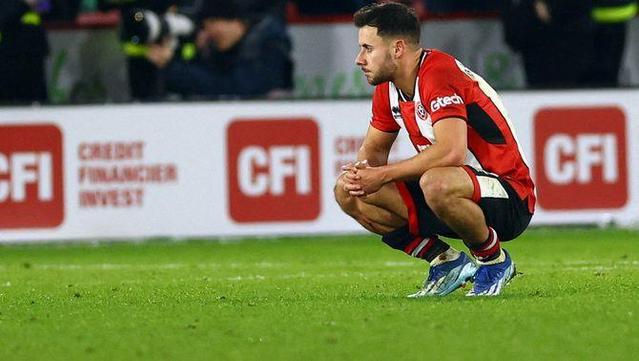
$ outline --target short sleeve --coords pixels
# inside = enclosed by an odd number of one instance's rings
[[[448,57],[444,58],[440,55],[426,71],[422,76],[424,80],[420,85],[420,94],[423,94],[422,101],[427,108],[433,124],[442,119],[452,117],[467,119],[466,104],[464,87],[467,87],[468,80],[466,76],[457,65],[453,57]]]
[[[389,87],[388,83],[384,83],[375,88],[372,101],[372,113],[371,126],[383,132],[395,132],[399,131],[400,127],[395,121],[391,113],[389,97]]]

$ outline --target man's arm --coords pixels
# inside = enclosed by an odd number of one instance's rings
[[[451,117],[439,120],[434,126],[434,132],[437,142],[425,150],[410,158],[397,163],[357,170],[357,178],[355,182],[359,188],[350,190],[355,192],[360,191],[364,194],[370,194],[375,192],[385,184],[399,180],[412,180],[419,179],[427,170],[437,167],[443,167],[462,166],[465,159],[467,148],[467,125],[463,119]]]
[[[428,170],[432,168],[439,167],[459,166],[463,164],[466,156],[467,146],[467,124],[463,119],[457,118],[445,118],[438,121],[434,126],[434,131],[436,142],[425,150],[410,158],[397,163],[386,166],[384,172],[388,182],[399,180],[406,180],[417,179]]]
[[[387,164],[390,150],[397,136],[397,132],[384,132],[377,129],[370,125],[369,128],[362,144],[358,152],[357,160],[360,161],[367,160],[370,166],[381,166]]]
[[[377,166],[382,166],[387,164],[390,150],[397,136],[397,132],[383,132],[370,125],[362,145],[358,152],[357,161],[355,164],[351,163],[341,167],[344,171],[338,179],[336,186],[341,188],[352,196],[363,196],[364,193],[358,183],[359,178],[358,171],[370,165]]]

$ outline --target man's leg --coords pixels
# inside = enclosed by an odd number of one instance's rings
[[[420,235],[416,232],[410,233],[408,224],[408,210],[396,185],[392,183],[384,186],[376,193],[363,197],[351,197],[339,184],[335,188],[335,196],[338,203],[345,212],[356,220],[364,227],[372,232],[382,235],[382,241],[392,248],[399,250],[411,256],[425,260],[430,263],[436,258],[449,250],[449,246],[438,238],[436,234]]]
[[[429,262],[431,269],[422,289],[416,293],[409,296],[414,298],[428,296],[448,294],[458,288],[470,278],[476,269],[471,260],[464,254],[452,248],[432,233],[420,235],[418,231],[410,232],[408,224],[409,212],[395,183],[385,185],[376,193],[363,197],[353,197],[338,183],[335,188],[335,198],[342,209],[368,230],[382,235],[382,241],[391,247],[412,256]]]
[[[475,189],[472,180],[464,169],[460,167],[443,167],[430,169],[420,178],[420,185],[427,203],[440,220],[444,222],[468,244],[474,244],[481,243],[487,239],[489,232],[482,209],[472,200]]]
[[[366,229],[377,234],[383,235],[401,227],[407,224],[407,210],[394,184],[387,184],[374,194],[364,197],[353,197],[338,184],[334,187],[335,199],[345,213],[352,217]]]
[[[476,282],[469,295],[475,295],[479,294],[494,295],[499,294],[502,286],[510,280],[514,274],[514,265],[506,252],[502,251],[498,236],[494,229],[488,226],[483,211],[477,203],[480,198],[481,190],[477,175],[470,168],[458,167],[443,167],[429,170],[420,178],[420,185],[427,203],[434,213],[454,231],[460,236],[480,264],[476,277]],[[484,186],[503,187],[496,177],[484,180],[488,183]],[[498,268],[501,273],[493,271]]]

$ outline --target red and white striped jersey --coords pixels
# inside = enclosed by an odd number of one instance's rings
[[[373,97],[371,125],[379,130],[387,132],[396,132],[401,128],[405,128],[413,145],[417,151],[423,151],[436,142],[432,126],[439,120],[450,117],[463,118],[467,124],[467,141],[468,147],[465,163],[477,169],[495,174],[510,184],[521,198],[527,201],[530,213],[534,213],[535,203],[535,190],[525,158],[516,138],[515,131],[500,97],[485,80],[467,68],[452,56],[434,49],[426,49],[423,53],[415,87],[415,93],[412,99],[408,99],[391,81],[376,86]]]

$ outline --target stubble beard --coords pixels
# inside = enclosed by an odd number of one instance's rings
[[[373,75],[368,81],[370,85],[376,86],[385,82],[391,81],[393,77],[393,73],[396,71],[397,67],[392,61],[390,55],[388,55],[383,65],[379,70],[378,73]]]

